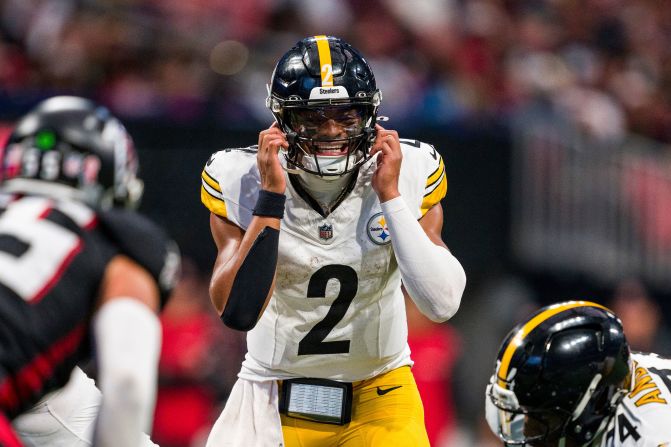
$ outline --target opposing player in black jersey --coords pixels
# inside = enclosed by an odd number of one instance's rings
[[[149,442],[141,431],[150,429],[155,399],[156,372],[160,347],[160,325],[156,315],[171,290],[180,261],[175,246],[158,227],[131,209],[142,195],[142,183],[137,177],[138,162],[132,140],[120,122],[105,108],[79,97],[54,97],[43,102],[19,121],[1,153],[0,250],[0,416],[0,444],[15,445],[6,420],[15,420],[15,429],[28,445],[55,445],[138,446]],[[94,350],[102,399],[91,394],[92,384],[75,366],[92,355]],[[79,410],[77,406],[95,409],[91,418],[67,420]],[[33,417],[15,419],[26,412]],[[64,387],[72,375],[74,383]],[[60,408],[64,414],[52,414]]]

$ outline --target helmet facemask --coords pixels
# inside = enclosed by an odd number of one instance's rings
[[[493,432],[497,433],[506,446],[546,446],[549,441],[558,440],[564,430],[571,415],[560,408],[531,408],[520,405],[514,392],[498,385],[493,377],[493,382],[488,385],[486,393],[486,419]]]
[[[366,60],[350,45],[337,37],[320,35],[304,38],[278,60],[269,85],[266,105],[287,137],[289,148],[282,151],[286,170],[293,173],[309,173],[324,179],[335,179],[357,170],[360,165],[370,159],[370,149],[375,139],[375,126],[382,97],[376,85],[374,75]]]
[[[268,101],[276,119],[287,136],[289,147],[286,151],[282,151],[285,159],[287,170],[299,170],[323,177],[341,176],[353,171],[370,158],[370,149],[375,139],[375,127],[377,112],[381,97],[378,90],[373,95],[359,94],[354,99],[306,100],[296,99],[282,100],[271,96]]]
[[[114,118],[110,118],[106,123],[101,133],[101,139],[113,149],[114,163],[114,177],[112,186],[107,189],[101,200],[103,207],[112,206],[119,206],[133,209],[138,207],[144,190],[144,183],[138,178],[139,164],[136,150],[132,139],[121,122]],[[108,204],[107,200],[112,200]]]
[[[572,413],[558,406],[538,407],[520,405],[514,392],[498,385],[494,376],[486,391],[486,419],[493,432],[497,433],[506,446],[542,446],[559,445],[560,441],[572,440],[572,445],[580,446],[589,444],[602,433],[615,409],[626,392],[618,386],[600,386],[601,375],[597,373],[592,383]]]

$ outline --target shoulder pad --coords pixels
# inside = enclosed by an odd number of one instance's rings
[[[147,218],[134,211],[117,209],[98,212],[99,227],[108,239],[118,248],[120,252],[134,260],[148,271],[157,282],[161,296],[161,307],[165,303],[176,282],[180,264],[180,253],[177,245],[162,229]]]
[[[433,145],[416,140],[404,139],[400,139],[402,146],[404,158],[403,163],[407,164],[412,163],[413,167],[412,172],[420,173],[422,185],[423,191],[423,197],[421,205],[421,214],[422,216],[432,207],[437,204],[446,196],[448,185],[444,161],[441,155]]]
[[[252,217],[251,213],[258,195],[260,180],[256,161],[257,147],[252,146],[245,148],[224,149],[212,155],[205,165],[201,174],[201,202],[213,213],[226,218],[242,228],[246,228]]]

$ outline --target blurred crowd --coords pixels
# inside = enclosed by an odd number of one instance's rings
[[[671,142],[671,10],[665,2],[650,0],[425,0],[409,2],[402,0],[250,0],[242,2],[234,0],[0,0],[0,110],[6,115],[22,112],[39,98],[58,92],[75,92],[97,98],[126,119],[162,118],[180,123],[211,122],[233,127],[248,127],[268,122],[269,115],[264,108],[265,89],[275,60],[289,47],[305,35],[334,34],[352,42],[369,59],[384,95],[382,113],[391,117],[396,128],[445,125],[507,116],[510,111],[540,96],[599,138],[618,139],[629,130],[665,142]]]
[[[45,97],[58,93],[72,93],[97,99],[126,120],[161,120],[185,126],[200,123],[234,129],[256,129],[268,123],[271,114],[265,109],[266,86],[276,59],[303,36],[333,33],[351,42],[369,59],[384,97],[382,111],[396,129],[431,128],[504,120],[526,105],[540,103],[567,118],[595,138],[617,142],[631,132],[671,144],[671,7],[659,0],[165,0],[0,0],[0,119],[11,120]],[[433,446],[497,446],[483,423],[484,387],[491,373],[498,345],[507,331],[541,305],[564,298],[589,298],[611,306],[621,316],[632,348],[671,356],[671,330],[643,282],[634,278],[621,281],[605,295],[584,297],[542,296],[520,278],[490,276],[478,287],[468,288],[460,311],[448,325],[435,325],[409,308],[410,344],[416,364],[415,376],[426,407],[427,425]],[[245,352],[244,336],[223,327],[208,301],[208,277],[186,260],[182,280],[162,317],[164,338],[154,438],[163,447],[199,447],[228,395]]]

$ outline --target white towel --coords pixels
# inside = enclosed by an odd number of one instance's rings
[[[212,428],[205,447],[284,447],[281,423],[278,407],[278,385],[276,381],[255,382],[238,378],[230,394],[224,409]]]

